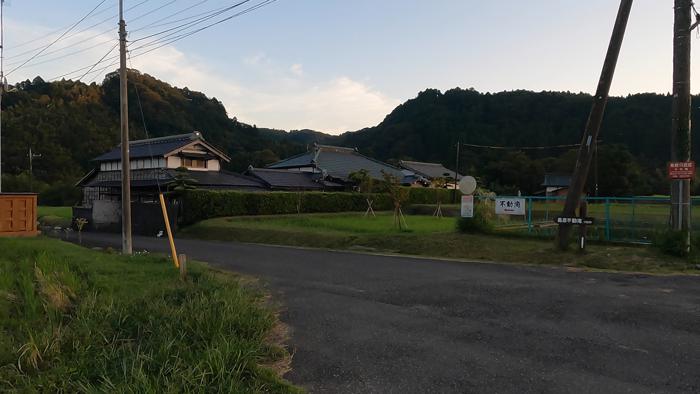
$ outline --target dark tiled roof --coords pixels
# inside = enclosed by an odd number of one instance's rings
[[[433,163],[409,161],[400,161],[400,166],[427,178],[431,179],[440,178],[452,178],[455,176],[455,172],[445,167],[439,163]],[[461,179],[461,175],[457,173],[457,180]]]
[[[198,182],[196,186],[204,188],[208,187],[221,188],[262,188],[266,187],[263,183],[256,179],[248,176],[222,171],[188,171],[187,175]],[[167,171],[172,178],[174,179],[178,171],[169,169]]]
[[[549,174],[545,174],[545,177],[542,186],[549,187],[567,187],[570,185],[571,177],[568,175]]]
[[[267,187],[260,181],[254,178],[243,175],[231,173],[223,171],[188,171],[187,176],[197,182],[196,186],[202,188],[253,189],[263,189]],[[159,185],[164,188],[175,180],[178,171],[172,169],[158,169],[154,170],[136,170],[132,171],[132,181],[131,183],[133,187],[156,187]],[[99,172],[93,177],[86,177],[80,186],[95,187],[121,187],[121,171]]]
[[[250,167],[246,174],[256,177],[268,185],[270,188],[280,190],[323,190],[325,185],[320,180],[322,174],[314,174],[306,172],[302,172],[283,170],[254,168]]]
[[[206,143],[200,132],[192,132],[194,133],[183,134],[164,137],[133,141],[130,142],[130,158],[162,157],[166,154],[178,149],[182,148],[194,141],[200,140],[202,143]],[[106,161],[115,161],[121,159],[121,147],[119,146],[112,150],[92,160],[99,162]],[[217,151],[216,153],[223,154]]]
[[[336,179],[347,180],[349,174],[363,169],[368,171],[369,175],[374,178],[379,179],[383,177],[382,172],[386,172],[395,176],[401,180],[404,176],[400,169],[377,160],[365,156],[351,148],[320,145],[316,145],[312,151],[272,164],[267,168],[276,169],[294,168],[303,167],[314,166],[324,172],[329,176]]]

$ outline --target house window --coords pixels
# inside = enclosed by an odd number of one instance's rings
[[[207,168],[206,161],[207,160],[184,157],[186,158],[181,159],[183,160],[183,165],[188,168]]]

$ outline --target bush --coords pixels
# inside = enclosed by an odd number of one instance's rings
[[[684,240],[687,235],[684,231],[664,230],[656,233],[653,239],[653,246],[660,250],[662,253],[680,257],[688,257],[688,253],[684,247]],[[697,239],[693,240],[691,238],[691,249],[691,254],[699,245]]]
[[[474,218],[466,218],[460,217],[457,221],[457,228],[459,232],[466,233],[470,233],[479,232],[486,233],[493,230],[492,211],[492,207],[490,207],[487,200],[486,200],[474,205]]]
[[[387,210],[392,209],[392,204],[388,195],[379,193],[367,194],[344,192],[253,192],[201,190],[189,190],[183,193],[183,210],[181,216],[183,224],[191,224],[205,219],[229,216],[286,214],[301,213],[326,213],[360,211],[365,211],[367,207],[366,199],[372,199],[374,210]],[[440,195],[443,202],[450,201],[451,190],[443,189],[415,188],[407,188],[409,192],[408,204],[436,204],[436,195]]]

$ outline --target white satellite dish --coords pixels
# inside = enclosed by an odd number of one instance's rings
[[[469,195],[471,195],[476,190],[477,184],[477,183],[474,177],[470,176],[466,176],[462,177],[458,185],[458,187],[462,194]]]

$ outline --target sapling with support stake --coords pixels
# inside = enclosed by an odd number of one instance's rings
[[[408,200],[409,192],[407,188],[401,187],[398,178],[391,174],[382,171],[382,173],[387,191],[394,207],[393,218],[394,226],[400,230],[403,230],[408,228],[405,218],[402,211],[402,205]]]

